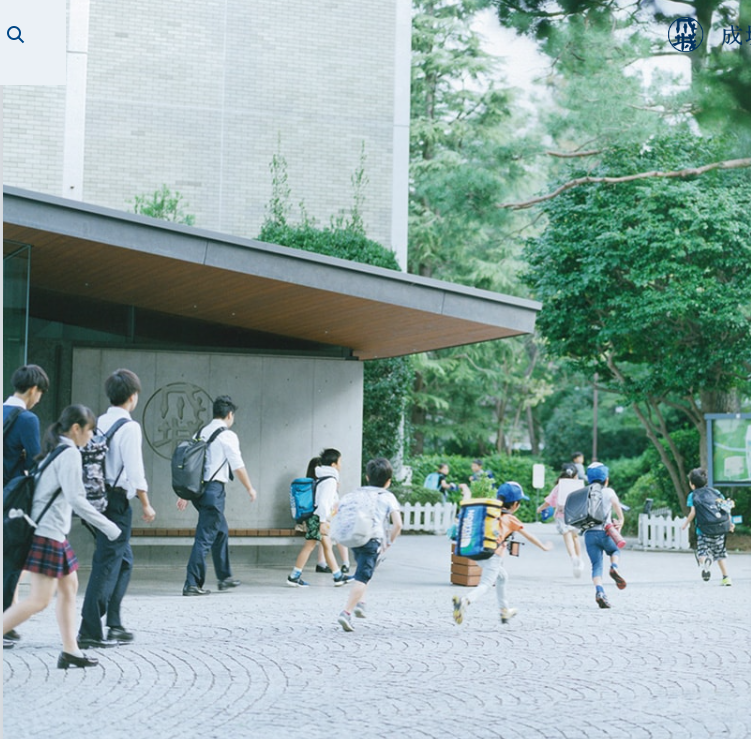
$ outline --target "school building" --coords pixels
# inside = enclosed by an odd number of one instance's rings
[[[100,414],[109,405],[103,390],[104,379],[117,367],[128,367],[140,376],[144,389],[134,416],[144,428],[144,455],[152,502],[158,513],[155,532],[193,527],[193,514],[178,513],[170,483],[170,460],[173,448],[211,418],[211,398],[228,392],[239,405],[235,426],[259,500],[250,507],[245,495],[228,494],[227,515],[235,528],[272,530],[290,527],[289,482],[303,472],[309,458],[324,446],[340,448],[345,460],[342,491],[359,485],[364,361],[531,333],[539,306],[536,302],[150,218],[7,186],[3,190],[4,266],[4,370],[6,390],[12,369],[28,360],[45,367],[53,385],[37,409],[43,424],[50,423],[69,402],[81,402]]]
[[[316,3],[146,0],[123,3],[68,0],[67,85],[58,87],[9,86],[3,90],[4,391],[14,368],[29,360],[45,367],[53,386],[36,410],[45,426],[70,402],[86,403],[98,414],[106,409],[103,381],[116,367],[129,367],[140,376],[144,390],[134,417],[143,424],[146,471],[158,517],[153,532],[177,532],[194,526],[194,513],[179,514],[170,484],[169,461],[173,448],[210,418],[212,397],[229,392],[239,405],[236,427],[259,501],[251,507],[243,495],[228,494],[227,518],[237,530],[289,528],[288,484],[323,446],[335,446],[344,452],[343,491],[359,485],[364,361],[531,333],[538,303],[257,242],[272,194],[270,164],[274,155],[285,157],[291,221],[298,221],[300,200],[308,216],[323,224],[354,205],[353,175],[361,166],[365,181],[360,209],[367,235],[392,250],[405,267],[407,248],[411,10],[410,0],[321,0]],[[182,194],[195,228],[133,215],[133,199],[164,186]]]

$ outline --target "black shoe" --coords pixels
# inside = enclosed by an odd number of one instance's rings
[[[83,668],[99,665],[98,659],[84,656],[81,658],[65,652],[61,652],[58,658],[57,667],[59,669],[67,669],[70,667],[78,667]]]
[[[347,574],[350,572],[350,568],[348,565],[344,564],[343,563],[341,567],[341,571],[343,574]]]
[[[612,608],[604,592],[596,592],[596,601],[598,605],[601,609],[607,609]]]
[[[15,647],[16,642],[10,639],[8,639],[4,637],[3,640],[3,649],[11,649]]]
[[[211,593],[211,591],[198,586],[185,586],[182,592],[183,596],[198,596],[207,595]]]
[[[79,636],[77,639],[79,649],[96,648],[109,648],[116,647],[120,644],[118,641],[110,639],[96,639]],[[61,653],[72,658],[68,653]]]
[[[14,641],[18,641],[21,639],[21,635],[13,629],[3,635],[4,639],[8,639]]]
[[[135,635],[133,632],[129,631],[122,627],[109,627],[107,635],[107,639],[119,642],[131,642],[135,640]]]
[[[234,588],[238,587],[241,583],[241,581],[237,579],[226,579],[218,582],[218,587],[219,591],[223,591]]]
[[[322,573],[331,574],[332,572],[331,568],[327,565],[323,565],[317,564],[316,567],[315,572],[318,573]]]

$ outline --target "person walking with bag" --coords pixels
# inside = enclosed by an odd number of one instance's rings
[[[99,417],[97,424],[101,432],[105,433],[122,418],[126,421],[113,437],[105,456],[106,474],[107,506],[103,514],[120,528],[121,534],[114,542],[100,533],[96,533],[96,545],[82,610],[82,620],[79,628],[78,641],[80,647],[112,647],[135,640],[134,633],[124,628],[121,617],[121,605],[129,584],[134,560],[130,542],[133,515],[130,500],[138,496],[143,510],[143,521],[153,522],[157,513],[150,504],[142,454],[142,427],[130,417],[138,403],[141,385],[138,375],[127,369],[117,369],[105,381],[105,391],[111,404],[106,413]],[[102,622],[102,616],[106,616],[107,634],[105,639]]]
[[[224,591],[239,586],[242,582],[233,578],[229,558],[229,527],[224,513],[226,497],[225,486],[231,475],[236,476],[248,492],[252,503],[258,496],[251,482],[242,457],[237,434],[230,430],[234,423],[237,408],[229,395],[220,395],[213,401],[213,420],[199,432],[199,437],[208,440],[218,429],[223,430],[207,448],[205,460],[204,479],[210,481],[205,484],[201,497],[191,502],[198,512],[198,519],[193,546],[187,567],[186,579],[183,588],[183,596],[196,596],[207,595],[212,592],[204,587],[206,576],[206,555],[211,551],[219,590]],[[189,500],[181,499],[177,500],[177,507],[181,512],[186,509]]]
[[[75,627],[78,561],[67,539],[70,530],[73,511],[100,531],[111,541],[117,539],[120,534],[120,528],[94,508],[87,500],[82,478],[82,464],[79,449],[91,439],[96,421],[91,410],[81,405],[72,405],[65,409],[57,422],[48,429],[42,444],[41,457],[46,458],[60,446],[65,447],[44,468],[36,484],[31,516],[37,523],[29,553],[23,566],[30,574],[31,589],[28,596],[3,612],[3,632],[6,633],[48,606],[57,589],[57,604],[56,613],[63,646],[56,665],[60,668],[96,666],[99,660],[84,655],[77,644]],[[51,500],[45,514],[40,515]]]

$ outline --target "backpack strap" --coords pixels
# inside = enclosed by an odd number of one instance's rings
[[[225,426],[217,429],[212,433],[207,442],[207,447],[212,444],[219,435],[223,432],[229,429]],[[226,463],[229,467],[229,461],[225,458],[224,462],[219,466],[215,472],[211,477],[206,483],[211,482],[219,472]],[[229,476],[230,480],[233,480],[234,478],[231,468],[229,468]]]
[[[38,479],[42,473],[69,445],[63,444],[59,444],[53,451],[48,454],[46,458],[37,465],[33,473]],[[62,491],[62,488],[58,488],[47,503],[38,517],[35,522],[37,526]]]
[[[17,419],[20,415],[25,409],[15,405],[4,422],[3,427],[3,437],[5,438],[6,434],[10,431],[14,424]]]
[[[327,475],[319,478],[315,478],[313,488],[313,506],[315,510],[316,504],[316,495],[318,484],[324,480],[331,479],[337,479],[332,475]]]
[[[132,420],[132,419],[121,418],[116,421],[104,435],[104,438],[108,448],[116,432],[124,425]],[[119,480],[124,470],[124,462],[119,472],[112,485],[113,488],[116,487]],[[105,485],[106,483],[106,469],[104,469],[105,475]]]

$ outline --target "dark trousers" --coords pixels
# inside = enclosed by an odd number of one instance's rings
[[[225,494],[224,483],[213,481],[207,484],[203,494],[199,499],[191,502],[198,512],[198,520],[194,542],[187,568],[186,586],[194,586],[203,587],[206,579],[206,558],[210,549],[212,555],[215,572],[218,580],[231,578],[228,541],[229,531],[224,513],[225,505]]]
[[[133,557],[130,541],[132,522],[132,510],[124,492],[110,492],[108,505],[104,515],[121,528],[121,535],[114,541],[109,541],[101,531],[96,530],[96,546],[82,610],[82,620],[78,636],[94,639],[104,639],[102,618],[105,614],[107,627],[123,627],[120,613],[121,605],[130,581],[133,563]]]

